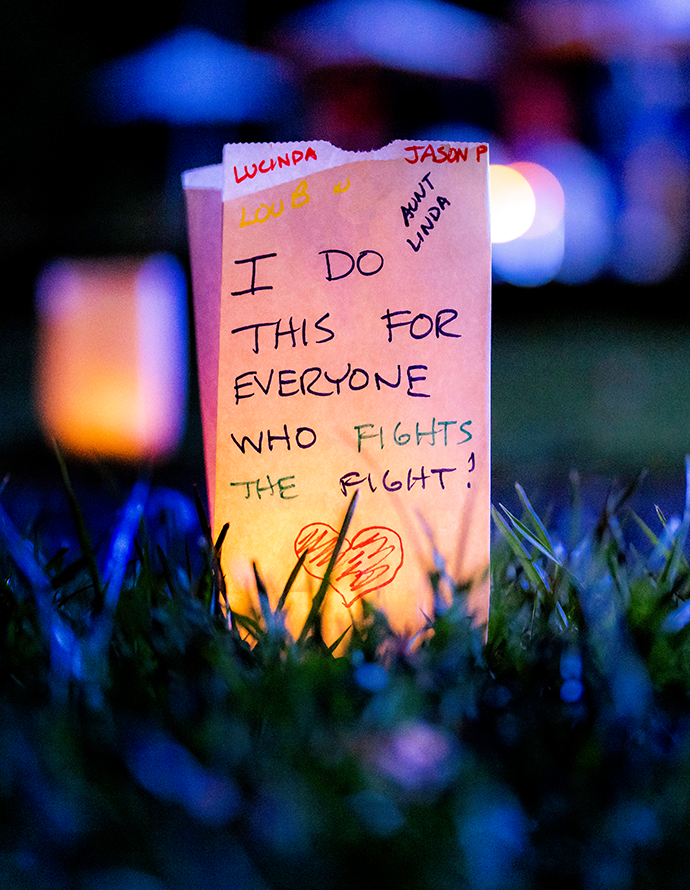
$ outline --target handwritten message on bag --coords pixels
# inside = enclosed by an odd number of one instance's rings
[[[472,584],[470,603],[478,621],[486,620],[488,606],[490,440],[489,427],[490,253],[487,201],[488,152],[486,144],[396,142],[377,153],[344,153],[323,142],[226,146],[222,171],[222,237],[219,241],[219,192],[186,181],[209,483],[215,530],[230,523],[222,555],[232,608],[245,613],[255,605],[254,561],[275,601],[299,555],[308,552],[289,601],[289,624],[299,629],[328,563],[349,501],[358,492],[355,514],[331,580],[331,590],[324,606],[324,634],[328,640],[350,624],[362,598],[385,610],[394,629],[410,634],[422,627],[432,607],[431,572],[440,575],[442,592],[452,582]],[[203,215],[215,220],[209,229],[199,229]]]

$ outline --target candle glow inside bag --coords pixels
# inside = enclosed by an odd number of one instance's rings
[[[273,606],[299,555],[305,562],[288,600],[288,627],[299,630],[330,559],[350,498],[358,493],[354,516],[332,574],[323,613],[325,638],[330,642],[358,616],[363,599],[384,610],[393,628],[406,634],[420,630],[432,608],[431,573],[441,574],[441,595],[449,598],[452,583],[470,585],[470,608],[480,623],[488,614],[490,441],[489,437],[490,249],[488,211],[488,147],[483,144],[396,142],[376,153],[343,152],[323,142],[227,146],[221,170],[191,171],[186,181],[209,492],[216,531],[229,522],[222,558],[233,610],[244,613],[256,607],[253,561],[267,585]]]

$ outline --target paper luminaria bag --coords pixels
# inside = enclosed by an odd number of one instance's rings
[[[352,622],[364,598],[385,611],[394,630],[410,634],[423,627],[432,607],[431,571],[441,572],[441,590],[449,590],[448,581],[471,584],[470,606],[479,623],[488,616],[490,457],[490,246],[488,208],[488,145],[397,141],[377,152],[348,152],[317,142],[226,145],[222,163],[183,174],[187,205],[205,453],[210,508],[216,535],[226,521],[230,526],[222,553],[232,609],[245,614],[257,607],[252,562],[256,562],[274,605],[299,555],[309,550],[288,602],[288,627],[299,629],[323,575],[352,495],[359,492],[354,516],[333,573],[323,615],[323,636],[330,642]]]

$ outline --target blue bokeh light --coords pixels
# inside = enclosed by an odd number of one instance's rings
[[[274,56],[220,38],[202,29],[182,28],[161,38],[148,48],[106,64],[94,74],[93,88],[97,105],[106,118],[118,123],[142,119],[157,119],[180,125],[207,124],[267,120],[279,116],[291,83],[291,73],[286,63]]]

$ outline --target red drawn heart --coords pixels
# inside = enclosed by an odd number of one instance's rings
[[[386,527],[368,527],[361,530],[350,540],[346,538],[336,561],[329,583],[340,595],[347,608],[366,595],[391,583],[402,566],[404,557],[402,541],[398,533]],[[298,557],[307,549],[304,567],[308,574],[319,580],[323,579],[337,541],[338,533],[328,524],[316,522],[303,527],[295,541],[295,551]]]

